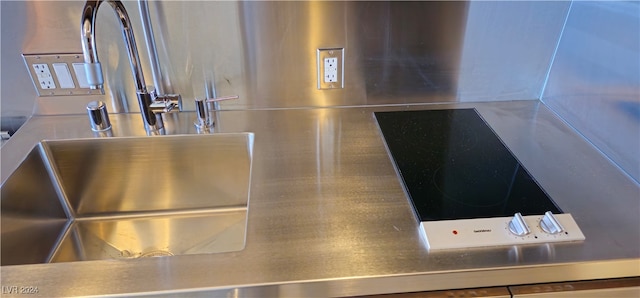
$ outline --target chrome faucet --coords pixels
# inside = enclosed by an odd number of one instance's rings
[[[178,110],[182,108],[180,95],[158,95],[153,91],[149,91],[145,83],[132,26],[128,15],[124,6],[120,1],[108,0],[94,0],[92,1],[86,1],[82,14],[81,31],[82,45],[84,57],[87,79],[91,89],[101,89],[104,83],[101,65],[98,58],[95,36],[95,24],[99,6],[104,2],[108,2],[115,11],[118,18],[122,30],[122,34],[129,57],[130,66],[135,83],[136,90],[138,101],[144,124],[148,134],[163,134],[164,128],[162,114]]]

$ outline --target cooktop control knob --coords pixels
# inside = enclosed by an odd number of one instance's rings
[[[551,234],[555,234],[560,233],[564,231],[564,229],[560,223],[557,220],[553,213],[549,211],[547,211],[540,221],[540,226],[544,232]]]
[[[509,228],[510,232],[518,236],[524,236],[530,233],[530,229],[529,228],[522,217],[521,213],[517,212],[511,220],[509,224]]]

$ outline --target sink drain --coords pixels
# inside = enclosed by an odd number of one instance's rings
[[[174,256],[174,254],[168,251],[160,250],[153,250],[155,251],[151,251],[141,254],[140,257],[155,257],[170,256]]]

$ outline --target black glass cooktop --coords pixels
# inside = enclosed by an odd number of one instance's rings
[[[563,213],[553,202],[474,109],[450,109],[448,110],[434,110],[387,112],[376,112],[375,115],[388,147],[418,217],[423,221],[512,216],[518,211],[523,215],[541,215],[548,211],[555,213]]]

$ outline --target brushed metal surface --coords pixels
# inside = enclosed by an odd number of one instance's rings
[[[0,222],[1,237],[0,248],[1,253],[0,262],[2,266],[10,265],[46,262],[50,256],[52,247],[57,243],[68,223],[67,217],[62,205],[58,198],[55,182],[50,179],[47,169],[48,165],[40,150],[40,146],[36,146],[28,154],[18,169],[0,186],[1,209]]]
[[[116,260],[107,260],[0,267],[2,285],[38,285],[40,296],[117,295],[193,296],[267,296],[271,297],[346,296],[486,287],[578,280],[640,276],[640,226],[636,210],[639,186],[539,101],[504,102],[313,109],[219,111],[219,132],[255,132],[255,138],[247,232],[245,249],[237,252]],[[386,151],[372,113],[383,110],[436,109],[441,108],[476,108],[507,146],[562,209],[572,214],[588,239],[582,243],[541,245],[428,252],[419,236],[419,227]],[[27,152],[42,139],[92,138],[86,115],[34,117],[0,149],[2,181],[14,170]],[[145,136],[138,114],[113,114],[112,121],[115,136]],[[173,120],[173,133],[195,133],[193,113],[180,113]]]
[[[111,138],[41,141],[31,152],[6,182],[2,184],[2,265],[79,261],[133,257],[230,252],[244,249],[245,242],[253,143],[253,135],[249,133],[145,138]]]
[[[66,262],[111,259],[120,259],[165,256],[173,256],[189,254],[203,254],[218,253],[242,250],[245,245],[245,239],[247,212],[246,206],[226,210],[218,208],[207,211],[191,212],[168,212],[164,214],[148,214],[141,216],[126,217],[110,216],[77,219],[72,225],[52,257],[51,262]]]
[[[194,110],[193,98],[206,98],[205,86],[216,86],[218,95],[237,94],[241,100],[221,104],[223,109],[285,108],[471,101],[538,99],[570,2],[537,1],[499,2],[471,1],[217,1],[152,1],[148,4],[162,71],[162,88],[167,93],[180,93],[185,100],[185,110]],[[83,113],[82,107],[92,100],[108,101],[110,112],[139,111],[124,44],[118,42],[121,32],[112,11],[105,9],[98,12],[98,43],[106,46],[98,48],[105,74],[106,95],[92,98],[73,98],[60,102],[37,97],[28,81],[28,73],[19,57],[23,53],[57,53],[80,52],[81,48],[77,27],[83,1],[35,1],[15,2],[2,2],[2,27],[13,29],[2,35],[2,72],[16,74],[2,77],[2,85],[16,88],[2,88],[3,115],[60,114]],[[317,91],[315,50],[323,47],[345,47],[345,89]],[[136,2],[127,0],[124,4],[131,17],[133,30],[138,37],[144,36]],[[147,83],[152,81],[148,60],[144,54],[141,62]],[[139,51],[146,51],[146,43],[139,42]]]
[[[250,176],[252,138],[250,134],[220,134],[214,135],[149,138],[109,138],[86,140],[45,141],[47,152],[55,164],[56,170],[71,207],[78,216],[108,214],[114,212],[132,212],[174,210],[200,208],[224,208],[246,206],[248,198],[248,188]]]
[[[471,1],[469,5],[459,72],[457,95],[459,101],[485,101],[531,99],[540,99],[546,77],[571,3],[570,1]]]
[[[4,119],[12,117],[27,117],[32,115],[37,93],[33,87],[33,83],[29,80],[30,74],[30,70],[23,66],[24,62],[17,58],[24,53],[23,48],[26,41],[25,34],[30,27],[28,15],[34,11],[29,9],[26,2],[10,2],[4,1],[0,3],[0,26],[7,28],[11,27],[15,30],[8,30],[0,36],[0,49],[2,53],[0,56],[0,70],[4,75],[0,79],[0,83],[5,87],[0,89],[0,102],[3,108],[0,112],[0,118]],[[6,88],[6,86],[11,86],[11,88]],[[20,122],[20,126],[25,122]]]
[[[575,1],[572,5],[542,99],[554,111],[588,139],[600,150],[631,176],[640,184],[640,114],[640,3],[636,1],[594,2]]]

